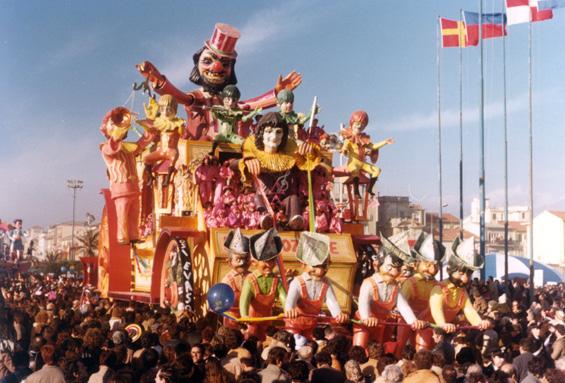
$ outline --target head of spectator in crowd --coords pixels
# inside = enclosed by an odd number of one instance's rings
[[[504,355],[502,352],[496,352],[491,355],[491,360],[495,370],[499,370],[506,362]]]
[[[396,364],[397,360],[394,355],[386,353],[378,359],[377,365],[377,369],[380,375],[382,372],[387,365]]]
[[[509,378],[511,383],[513,383],[517,381],[517,377],[516,370],[514,367],[511,363],[504,363],[500,369],[502,372],[506,373]]]
[[[199,364],[203,362],[204,358],[204,350],[201,344],[197,344],[193,346],[192,346],[190,351],[192,360],[194,364]]]
[[[404,377],[400,367],[396,365],[387,365],[384,369],[381,375],[385,383],[401,383]]]
[[[315,356],[315,360],[316,366],[317,368],[330,367],[332,362],[331,355],[326,351],[319,351]]]
[[[532,341],[528,338],[524,338],[520,340],[519,345],[519,351],[521,354],[524,353],[530,353],[534,351]]]
[[[543,377],[542,382],[547,383],[560,383],[565,382],[565,372],[561,371],[557,369],[547,369],[544,373]]]
[[[358,362],[354,360],[348,360],[345,364],[344,368],[345,372],[346,379],[348,383],[364,383],[365,379],[361,370],[360,366]]]
[[[367,362],[367,356],[364,348],[360,346],[353,346],[349,351],[348,356],[349,360],[354,360],[356,361],[360,364]]]
[[[441,343],[444,341],[446,333],[442,328],[438,327],[437,327],[435,328],[434,328],[432,333],[432,337],[436,345],[437,344]]]
[[[280,368],[282,367],[285,362],[286,364],[287,358],[287,352],[284,348],[280,347],[274,347],[269,350],[269,351],[266,363],[268,365],[274,365]]]
[[[565,325],[563,324],[558,324],[553,326],[555,334],[558,338],[565,337]]]
[[[292,383],[307,383],[309,378],[309,370],[308,365],[305,361],[300,360],[294,361],[289,364],[287,369],[290,376],[292,380]]]
[[[56,362],[56,352],[55,347],[51,344],[46,344],[41,347],[40,351],[43,362],[47,365],[54,365]]]
[[[431,368],[433,364],[433,354],[429,351],[425,350],[421,350],[416,353],[414,357],[414,361],[418,370],[425,369],[431,369]]]
[[[528,372],[534,376],[538,380],[542,379],[543,375],[547,368],[547,363],[545,358],[540,356],[534,356],[528,363]]]

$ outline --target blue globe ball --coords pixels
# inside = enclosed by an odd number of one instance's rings
[[[207,300],[211,311],[212,311],[218,314],[221,314],[230,309],[233,305],[235,300],[235,296],[233,291],[231,287],[224,283],[218,283],[211,287],[208,292],[207,296]]]
[[[65,273],[67,270],[68,269],[64,266],[60,266],[62,267],[60,269],[62,273]]]

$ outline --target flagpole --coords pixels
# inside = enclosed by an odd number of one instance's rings
[[[484,265],[485,257],[485,206],[486,202],[485,189],[485,146],[484,123],[484,64],[483,59],[484,55],[483,51],[482,30],[483,0],[479,0],[479,30],[480,58],[480,173],[479,177],[480,199],[480,258],[483,263],[480,274],[483,281],[485,280],[485,269]]]
[[[440,244],[443,244],[443,227],[442,216],[443,204],[442,181],[442,148],[441,125],[441,46],[440,42],[441,38],[441,23],[440,16],[438,16],[437,50],[437,69],[438,73],[437,78],[437,98],[438,120],[438,162],[439,184],[439,211],[438,234]],[[440,279],[443,279],[443,273],[441,260],[439,265],[440,275]],[[432,239],[433,237],[433,230],[432,232]]]
[[[508,284],[508,242],[509,238],[508,225],[508,147],[507,124],[507,94],[506,71],[506,35],[504,32],[505,25],[504,24],[504,17],[502,18],[503,38],[502,42],[503,52],[503,94],[504,128],[504,194],[505,202],[504,215],[505,219],[504,224],[504,270],[505,284]],[[504,0],[503,1],[503,10],[504,8]]]
[[[464,217],[463,198],[463,52],[463,46],[460,35],[459,48],[459,76],[460,74],[459,83],[459,105],[460,109],[459,114],[459,133],[460,149],[459,172],[459,202],[460,234],[460,239],[463,239],[463,221]],[[460,16],[462,22],[463,20],[463,11],[464,10],[460,9]],[[465,37],[463,35],[463,40]]]
[[[529,213],[528,231],[529,241],[529,258],[530,280],[530,299],[533,299],[534,295],[534,274],[533,251],[533,111],[532,104],[533,106],[532,83],[532,68],[533,64],[532,51],[532,47],[533,43],[532,38],[532,22],[530,19],[529,26],[529,101],[529,207],[528,205]]]

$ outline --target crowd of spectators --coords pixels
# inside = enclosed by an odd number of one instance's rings
[[[370,343],[367,349],[352,346],[349,329],[335,326],[317,327],[312,340],[294,336],[280,328],[272,328],[266,343],[252,338],[245,340],[241,331],[221,326],[217,317],[212,314],[197,320],[186,312],[174,313],[162,308],[133,302],[112,302],[84,289],[79,279],[63,277],[30,275],[16,278],[0,277],[0,383],[17,382],[125,382],[285,383],[339,383],[456,382],[531,383],[536,382],[565,383],[565,285],[547,285],[537,290],[531,301],[527,284],[516,281],[504,288],[496,281],[473,281],[469,289],[474,304],[483,317],[492,322],[492,328],[483,332],[475,330],[446,334],[440,329],[434,330],[435,349],[428,351],[416,351],[412,345],[405,345],[400,358],[391,353],[388,344]],[[126,331],[127,324],[138,324],[142,331],[140,337]]]

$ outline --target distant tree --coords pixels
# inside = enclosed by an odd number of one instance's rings
[[[91,257],[97,255],[99,230],[98,227],[89,227],[80,233],[77,237],[78,244],[75,249],[81,251],[87,256]]]
[[[45,255],[45,261],[48,263],[54,263],[58,262],[61,258],[63,254],[62,251],[55,249],[50,249],[49,251],[48,249]]]

